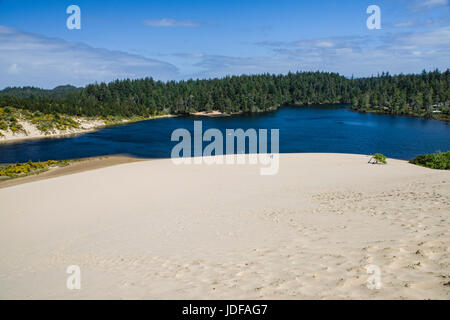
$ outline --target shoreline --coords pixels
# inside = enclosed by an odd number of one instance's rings
[[[37,134],[33,133],[29,135],[23,135],[23,133],[18,136],[7,131],[8,136],[0,136],[0,145],[2,144],[19,143],[30,140],[65,138],[80,135],[97,131],[101,129],[114,126],[130,124],[139,122],[164,118],[168,118],[184,116],[180,114],[169,114],[167,115],[161,115],[143,119],[126,119],[120,122],[99,125],[95,124],[89,128],[81,129],[68,129],[64,132],[60,132],[47,134],[41,132]],[[393,114],[378,110],[364,110],[354,109],[350,104],[334,104],[326,103],[332,105],[348,105],[348,111],[366,114],[387,115],[395,117],[407,117],[420,118],[426,120],[431,120],[449,123],[450,119],[435,117],[428,118],[422,115],[408,114]],[[187,116],[198,117],[215,118],[226,117],[245,114],[242,112],[226,113],[216,110],[210,112],[202,111],[186,114]],[[280,106],[274,110],[250,112],[251,113],[257,114],[276,111],[284,107],[296,107],[301,108],[305,107],[310,108],[316,104],[303,104],[295,103],[293,104]],[[105,120],[93,119],[95,120],[78,118],[77,120],[89,125],[101,121],[107,121]],[[325,105],[325,103],[317,104],[318,105]],[[5,132],[0,130],[0,134]]]
[[[209,112],[205,111],[199,111],[188,114],[191,116],[199,116],[212,117],[216,117],[229,116],[229,115],[218,110],[214,110]]]
[[[420,118],[424,120],[431,120],[448,123],[450,122],[450,118],[438,117],[426,117],[425,115],[409,114],[404,113],[394,114],[380,110],[372,109],[374,110],[365,110],[355,109],[351,107],[348,109],[354,112],[366,114],[388,115],[391,116],[396,117],[400,116],[401,117],[407,117]]]
[[[214,110],[209,112],[205,111],[200,111],[187,114],[190,116],[199,117],[209,117],[213,118],[218,117],[227,117],[237,115],[241,115],[245,113],[243,111],[227,113],[226,112],[222,112],[218,110]],[[258,112],[253,112],[256,113],[260,113],[265,111],[260,111]]]
[[[450,121],[450,117],[436,116],[437,115],[442,115],[442,113],[433,113],[434,116],[428,117],[424,114],[420,115],[418,114],[402,113],[394,114],[378,109],[366,109],[366,110],[354,108],[350,103],[322,103],[312,104],[292,103],[294,104],[284,105],[280,107],[287,107],[291,106],[296,107],[307,107],[311,108],[315,105],[325,105],[348,106],[348,110],[352,112],[362,113],[368,114],[387,115],[397,117],[406,117],[421,118],[425,120],[432,120],[449,123]]]
[[[84,123],[88,125],[93,125],[89,128],[77,129],[68,129],[64,132],[60,132],[47,134],[42,132],[38,133],[33,133],[24,136],[23,133],[18,136],[14,134],[7,132],[8,136],[0,136],[0,145],[3,144],[18,143],[31,140],[49,139],[56,138],[64,138],[81,135],[88,133],[94,132],[104,128],[122,125],[135,123],[139,122],[164,118],[168,118],[177,117],[177,115],[170,114],[168,115],[160,115],[148,118],[142,119],[126,119],[120,122],[114,123],[106,123],[98,125],[97,123],[101,121],[105,122],[107,120],[93,119],[95,120],[87,119],[82,119],[78,118],[77,120]],[[1,134],[5,132],[0,131]]]
[[[115,154],[117,155],[111,155],[92,157],[69,160],[68,165],[59,167],[59,166],[49,168],[48,170],[43,172],[15,178],[0,179],[0,189],[19,185],[37,181],[79,173],[87,171],[99,169],[121,164],[152,160],[154,159],[143,159],[125,155]]]

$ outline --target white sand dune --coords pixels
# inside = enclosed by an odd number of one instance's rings
[[[279,175],[259,176],[259,167],[254,165],[175,165],[169,160],[145,161],[114,166],[0,189],[0,298],[63,299],[97,298],[202,299],[442,299],[450,299],[450,172],[427,169],[409,164],[404,161],[388,159],[388,165],[369,165],[367,156],[332,154],[281,154]],[[81,269],[81,290],[66,289],[66,267],[77,264]],[[368,290],[366,268],[376,264],[381,270],[381,289]]]

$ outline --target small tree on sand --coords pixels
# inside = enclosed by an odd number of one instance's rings
[[[379,164],[387,164],[386,158],[387,157],[382,154],[378,153],[375,153],[370,159],[368,163]]]

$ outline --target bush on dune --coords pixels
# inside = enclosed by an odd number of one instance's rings
[[[378,153],[376,153],[370,158],[369,163],[378,164],[387,164],[386,158],[387,157],[382,154]]]
[[[409,161],[410,163],[426,167],[428,168],[446,170],[450,170],[450,151],[445,152],[441,152],[439,151],[433,154],[420,155],[414,159]]]
[[[21,132],[25,132],[24,128],[22,126],[19,122],[18,119],[20,119],[20,115],[17,111],[16,109],[10,107],[6,107],[4,108],[0,108],[0,130],[6,131],[9,130],[13,132],[14,133]],[[3,133],[0,132],[0,136],[3,136]]]
[[[0,166],[0,177],[4,176],[7,177],[14,178],[12,177],[26,176],[26,175],[39,173],[47,170],[51,167],[58,166],[62,166],[67,164],[69,162],[65,161],[48,160],[44,162],[34,162],[30,161],[25,163],[18,163],[6,166]]]

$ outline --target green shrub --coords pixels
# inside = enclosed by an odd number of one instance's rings
[[[0,177],[2,176],[13,177],[26,176],[26,175],[39,173],[47,170],[51,167],[58,166],[63,166],[68,164],[68,161],[63,161],[50,160],[43,162],[35,162],[29,161],[25,163],[18,163],[6,166],[0,166]]]
[[[409,161],[410,163],[430,168],[434,169],[449,170],[450,170],[450,151],[444,152],[442,152],[438,151],[437,153],[431,154],[420,155],[412,160]]]
[[[19,119],[21,119],[20,114],[17,110],[17,109],[10,107],[3,107],[5,108],[0,108],[0,130],[1,130],[5,131],[10,130],[15,133],[18,132],[25,132],[24,128],[22,126],[19,122]]]
[[[382,154],[378,153],[375,153],[371,158],[369,161],[369,163],[380,164],[387,164],[386,158],[387,157]]]
[[[8,124],[4,121],[0,119],[0,130],[5,130],[5,132],[8,128]]]

